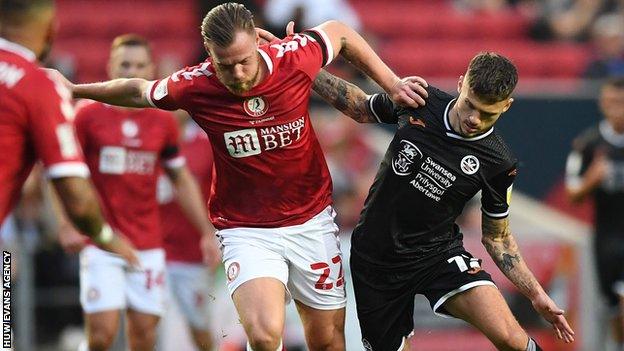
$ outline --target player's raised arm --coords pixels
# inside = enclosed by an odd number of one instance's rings
[[[54,76],[60,81],[71,91],[74,98],[82,98],[96,100],[107,104],[126,107],[135,107],[139,108],[152,107],[149,103],[147,96],[147,90],[151,82],[147,80],[138,78],[121,78],[103,82],[84,84],[73,84],[68,80],[58,71],[51,69],[46,69],[48,73]]]
[[[329,60],[333,59],[339,54],[349,61],[355,66],[378,83],[390,96],[397,103],[413,107],[417,107],[426,104],[424,99],[428,96],[425,89],[426,83],[421,77],[419,82],[411,80],[400,79],[379,57],[362,37],[354,30],[348,26],[337,21],[332,20],[324,23],[314,28],[322,35],[326,34],[328,38],[323,38],[331,48]]]

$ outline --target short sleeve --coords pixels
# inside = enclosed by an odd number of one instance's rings
[[[278,42],[273,43],[269,46],[270,56],[274,57],[276,62],[281,60],[280,66],[290,66],[303,72],[313,81],[320,69],[330,63],[333,58],[333,52],[331,48],[331,44],[327,45],[328,41],[327,35],[323,31],[318,29],[314,29],[291,35]]]
[[[166,133],[165,142],[160,155],[164,166],[168,168],[179,168],[185,165],[185,158],[180,154],[178,136],[179,138],[179,131],[177,123],[173,115],[167,113],[163,116],[165,119],[165,124],[167,128]]]
[[[566,187],[571,189],[578,188],[581,184],[583,175],[592,161],[593,157],[593,148],[581,138],[577,138],[573,143],[572,149],[568,156],[566,161],[565,178]]]
[[[84,162],[82,152],[76,137],[73,121],[74,117],[74,111],[70,101],[71,94],[62,84],[54,82],[42,73],[40,83],[36,85],[38,90],[32,94],[34,98],[29,105],[30,131],[37,157],[42,161],[46,170],[46,176],[50,178],[75,177],[87,177],[89,173],[88,168]]]
[[[370,115],[379,123],[397,124],[399,118],[395,112],[395,105],[394,103],[387,94],[383,93],[384,94],[374,94],[369,97],[367,103],[367,108]]]
[[[511,199],[512,188],[513,182],[517,174],[517,164],[514,164],[513,166],[497,174],[491,178],[486,180],[482,190],[482,212],[489,217],[496,218],[506,218],[509,213],[509,206]]]
[[[195,86],[195,80],[201,77],[207,77],[212,75],[213,73],[209,71],[210,62],[206,61],[196,66],[184,68],[174,73],[168,77],[158,80],[150,82],[145,92],[147,100],[151,106],[161,109],[171,111],[179,109],[183,109],[188,110],[188,97],[190,92]]]

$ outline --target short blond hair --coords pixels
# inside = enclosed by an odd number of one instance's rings
[[[120,47],[127,46],[135,46],[144,47],[147,51],[150,56],[152,55],[152,51],[151,46],[146,38],[137,34],[131,33],[127,33],[129,34],[124,34],[116,37],[112,42],[111,47],[111,53],[115,50]]]

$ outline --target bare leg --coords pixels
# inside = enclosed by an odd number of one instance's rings
[[[112,345],[115,339],[119,326],[120,310],[112,310],[86,314],[84,315],[89,351],[104,351],[109,349]]]
[[[134,310],[130,309],[127,311],[128,331],[128,337],[131,351],[150,351],[154,350],[156,341],[156,333],[157,327],[160,317],[155,315],[138,312]]]
[[[280,345],[284,326],[285,312],[285,288],[282,282],[274,278],[263,277],[250,280],[239,286],[234,292],[232,297],[241,321],[249,341],[251,348],[255,351],[275,351]]]
[[[487,285],[483,286],[478,286],[456,295],[446,301],[443,306],[449,312],[456,317],[462,319],[471,324],[481,331],[499,350],[506,351],[525,351],[529,342],[529,338],[527,334],[520,326],[512,314],[505,300],[496,287]],[[404,350],[409,350],[409,348],[404,348]]]
[[[345,308],[333,310],[320,310],[307,306],[300,302],[296,301],[297,308],[303,323],[307,345],[311,351],[345,351],[344,325],[345,321]]]

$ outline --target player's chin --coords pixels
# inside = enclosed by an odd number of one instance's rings
[[[228,89],[231,92],[236,95],[242,95],[251,90],[251,87],[246,84],[233,84],[231,85],[226,85]]]

